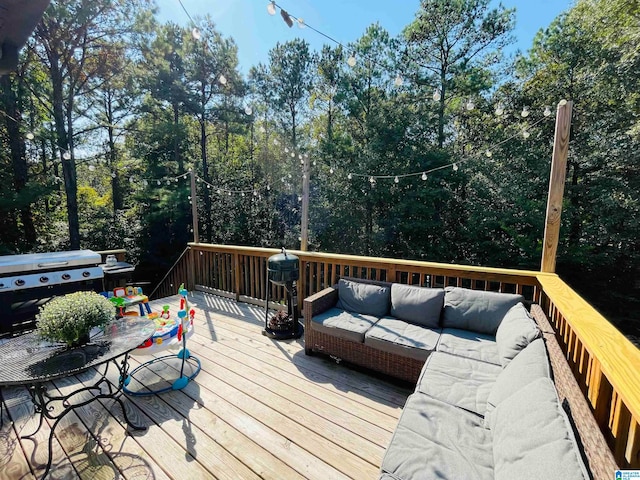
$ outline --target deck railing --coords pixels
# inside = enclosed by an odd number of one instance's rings
[[[607,441],[620,468],[640,469],[640,351],[610,323],[556,275],[532,271],[469,266],[312,252],[290,251],[300,258],[299,301],[333,284],[342,276],[390,281],[432,287],[459,286],[467,288],[523,294],[528,301],[541,305],[555,330],[556,336],[578,383],[593,412],[595,418]],[[267,288],[272,288],[268,298],[277,302],[284,297],[283,289],[269,284],[266,275],[266,259],[280,250],[273,249],[190,243],[188,251],[156,290],[155,297],[175,295],[177,286],[184,282],[193,290],[207,291],[246,302],[264,305]]]

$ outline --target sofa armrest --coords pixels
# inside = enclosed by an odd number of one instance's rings
[[[313,317],[335,306],[338,300],[338,290],[337,286],[328,287],[321,291],[314,294],[309,297],[305,298],[303,306],[303,315],[305,319],[305,323]]]

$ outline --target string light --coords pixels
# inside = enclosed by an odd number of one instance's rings
[[[403,79],[401,75],[399,74],[398,73],[394,80],[394,85],[397,87],[399,87],[403,85]]]
[[[25,133],[27,134],[25,135],[28,140],[32,140],[36,137],[35,136],[32,132],[27,132],[29,133]]]
[[[427,176],[426,172],[423,172],[421,176],[421,178],[424,182],[425,181],[427,180]]]
[[[475,106],[474,102],[470,99],[469,99],[466,104],[466,110],[470,111],[474,109],[475,107]]]
[[[486,156],[490,158],[491,156],[492,158],[492,153],[490,149],[487,149],[485,153]]]
[[[269,15],[274,16],[276,13],[276,5],[274,0],[267,5],[267,11]]]
[[[302,18],[297,18],[297,23],[299,28],[304,28],[307,26]]]
[[[435,89],[433,95],[433,100],[437,102],[441,100],[441,93],[439,89]]]
[[[201,39],[201,34],[200,30],[196,27],[194,27],[191,32],[193,39],[197,41]]]
[[[348,173],[347,177],[350,181],[353,177],[352,173]]]
[[[528,139],[530,137],[530,133],[527,129],[523,129],[522,131],[522,135],[524,139]]]
[[[394,183],[398,184],[399,183],[399,179],[398,176],[395,176],[394,181]]]
[[[218,80],[221,85],[225,85],[227,84],[227,80],[225,76],[222,74],[221,73]]]
[[[545,117],[549,117],[551,114],[552,113],[550,108],[549,106],[545,106],[545,108],[543,114]]]
[[[459,169],[459,167],[457,163],[454,163],[452,166],[453,171],[458,171]]]
[[[504,108],[502,104],[500,103],[498,103],[495,109],[495,115],[498,116],[502,116],[504,112]]]
[[[62,157],[66,160],[70,160],[71,158],[71,153],[68,151],[64,151]]]
[[[252,112],[252,107],[248,105],[247,104],[244,108],[244,110],[245,114],[249,116],[252,115],[253,111]]]
[[[522,111],[521,113],[521,117],[525,118],[529,116],[529,108],[526,106],[524,106]]]
[[[347,62],[347,63],[350,67],[354,67],[355,66],[357,62],[356,58],[354,54],[352,54],[348,57]]]

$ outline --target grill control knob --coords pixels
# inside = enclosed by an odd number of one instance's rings
[[[62,274],[61,278],[66,281],[71,279],[71,275],[69,273],[65,273],[63,274]]]
[[[40,283],[48,283],[49,279],[48,277],[44,276],[43,276],[39,278]]]
[[[25,280],[21,279],[16,279],[14,283],[17,287],[21,287],[25,285]]]
[[[83,271],[82,274],[82,276],[86,278],[90,276],[91,274],[91,272],[87,271]]]

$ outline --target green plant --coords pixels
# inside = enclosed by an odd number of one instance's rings
[[[103,326],[115,317],[114,306],[108,299],[94,292],[77,292],[54,298],[41,307],[39,313],[36,317],[38,333],[46,340],[62,342],[71,345],[78,342],[89,333],[92,328]]]

